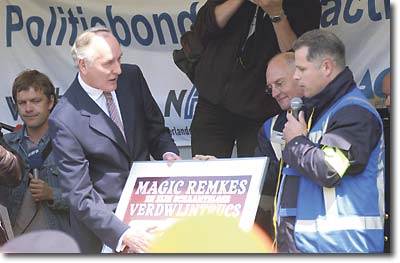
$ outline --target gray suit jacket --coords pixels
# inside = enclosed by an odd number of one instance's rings
[[[118,80],[118,87],[116,91],[127,141],[124,141],[122,134],[114,123],[88,95],[82,88],[76,78],[54,109],[49,119],[49,131],[52,138],[54,155],[58,163],[63,193],[70,205],[72,232],[80,247],[82,253],[99,253],[103,242],[115,250],[119,238],[128,227],[114,215],[121,193],[126,181],[133,161],[149,160],[151,155],[156,159],[162,159],[162,155],[166,152],[172,152],[179,154],[178,150],[168,130],[165,125],[163,116],[150,92],[146,82],[138,66],[134,65],[122,65],[122,73]]]

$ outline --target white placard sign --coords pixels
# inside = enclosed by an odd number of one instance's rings
[[[269,161],[268,157],[258,157],[254,158],[239,158],[202,161],[189,160],[185,161],[177,161],[170,166],[164,161],[134,162],[130,174],[123,191],[115,214],[125,223],[136,228],[141,227],[156,226],[160,228],[157,232],[163,231],[181,219],[191,217],[212,215],[239,218],[239,227],[245,231],[250,231],[253,226],[260,198],[261,192]],[[104,247],[103,253],[112,252],[110,248]]]

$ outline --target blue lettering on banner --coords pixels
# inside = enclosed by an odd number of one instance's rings
[[[113,14],[112,10],[113,6],[108,4],[105,8],[105,18],[103,19],[97,16],[89,17],[85,17],[84,10],[81,6],[72,7],[65,10],[59,6],[57,7],[49,6],[49,24],[39,16],[34,16],[24,17],[24,13],[20,6],[16,5],[6,5],[6,46],[10,48],[13,44],[12,40],[15,33],[26,33],[29,40],[32,45],[37,47],[43,45],[50,46],[54,44],[58,46],[63,44],[67,36],[70,47],[74,42],[78,34],[78,30],[84,30],[88,29],[88,23],[92,27],[100,25],[109,27],[113,33],[123,46],[128,46],[132,44],[132,36],[136,42],[143,46],[148,46],[152,44],[157,40],[160,45],[166,45],[165,33],[162,26],[167,26],[172,44],[179,44],[176,25],[181,35],[188,30],[185,27],[185,21],[190,19],[191,25],[195,21],[197,14],[196,10],[199,2],[193,2],[190,6],[188,11],[183,11],[179,12],[175,22],[169,13],[154,14],[149,18],[140,14],[135,14],[128,20],[119,15]],[[55,44],[52,40],[56,37]],[[144,28],[144,32],[138,30]]]
[[[383,78],[390,72],[390,68],[386,68],[388,69],[383,70],[377,77],[375,81],[374,88],[375,93],[377,97],[381,98],[385,98],[385,96],[382,91],[382,86]]]
[[[180,94],[179,95],[179,99],[176,95],[176,94],[175,90],[170,90],[170,91],[167,97],[165,106],[164,115],[166,117],[170,117],[171,113],[171,107],[172,105],[180,118],[181,116],[181,111],[186,92],[188,91],[186,90],[181,90]]]
[[[359,87],[360,89],[368,99],[372,99],[375,98],[373,97],[384,98],[384,95],[382,91],[382,82],[384,77],[390,70],[390,68],[386,68],[378,74],[375,80],[374,84],[372,84],[371,74],[370,73],[369,69],[366,71],[363,77],[360,82]]]
[[[383,11],[378,11],[376,7],[376,1],[380,2],[383,0],[368,0],[368,10],[358,9],[352,10],[354,2],[358,2],[360,1],[348,0],[321,0],[322,6],[326,6],[333,2],[333,6],[325,9],[321,16],[321,28],[326,28],[335,25],[339,25],[339,19],[342,14],[343,18],[343,22],[350,24],[354,24],[360,21],[363,16],[367,15],[371,21],[379,21],[385,19],[390,19],[390,0],[384,0],[384,16],[382,13]],[[342,4],[345,6],[342,12]]]
[[[165,117],[170,117],[171,115],[171,105],[175,110],[176,112],[179,117],[182,117],[182,106],[185,105],[183,112],[183,118],[187,120],[188,119],[192,119],[193,117],[194,112],[198,99],[198,94],[197,89],[193,86],[188,96],[186,98],[185,95],[187,94],[187,90],[181,90],[178,97],[177,98],[176,91],[171,89],[167,97],[165,105],[164,114]]]
[[[198,95],[199,95],[197,90],[194,85],[186,101],[184,119],[193,119],[194,111],[195,111],[195,107],[197,104],[198,99]]]

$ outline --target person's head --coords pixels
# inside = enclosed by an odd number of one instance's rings
[[[28,129],[39,129],[45,126],[47,127],[47,121],[50,113],[56,103],[57,100],[54,86],[48,77],[44,74],[36,70],[25,70],[18,75],[14,81],[12,89],[12,95],[15,102],[16,102],[19,114]]]
[[[294,78],[299,81],[299,85],[304,88],[304,93],[305,97],[312,97],[318,94],[341,72],[345,69],[345,47],[343,43],[334,33],[325,30],[317,29],[306,32],[301,36],[300,36],[295,43],[293,48],[295,52],[295,62],[296,68]]]
[[[382,84],[382,91],[385,97],[385,105],[389,111],[390,113],[391,103],[391,83],[390,70],[385,76],[383,79]]]
[[[293,52],[284,52],[286,53],[281,53],[275,56],[269,61],[266,72],[267,88],[267,92],[271,93],[272,97],[277,101],[282,110],[288,110],[290,107],[290,100],[295,97],[303,97],[304,93],[302,88],[298,84],[298,83],[293,77],[295,70],[295,58]]]
[[[121,74],[121,63],[122,51],[119,43],[109,29],[96,27],[87,30],[78,36],[71,50],[71,53],[75,64],[79,70],[82,80],[87,84],[92,87],[103,91],[110,92],[116,89],[118,76]]]

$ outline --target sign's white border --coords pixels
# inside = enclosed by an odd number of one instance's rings
[[[183,160],[174,162],[171,166],[165,161],[157,161],[135,162],[133,164],[128,178],[124,188],[117,208],[115,213],[118,218],[123,219],[128,208],[131,195],[135,185],[137,178],[156,177],[164,178],[165,177],[194,177],[225,176],[228,178],[234,176],[251,176],[251,180],[244,206],[239,222],[239,226],[245,231],[251,231],[255,218],[267,169],[269,162],[269,158],[265,157],[255,157],[253,158],[236,158],[209,160],[205,161],[193,160]],[[105,246],[103,253],[112,252],[109,248]]]

